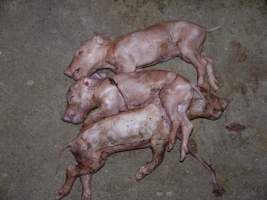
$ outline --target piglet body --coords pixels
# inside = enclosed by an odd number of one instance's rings
[[[124,73],[113,76],[112,79],[105,77],[100,77],[95,74],[90,77],[84,77],[73,84],[69,89],[67,95],[67,105],[64,116],[64,121],[74,123],[81,123],[87,117],[86,124],[89,124],[105,117],[116,114],[122,111],[126,111],[132,109],[142,107],[144,103],[150,99],[152,95],[157,93],[168,84],[175,80],[178,76],[174,73],[169,71],[159,70],[150,70],[142,72]],[[93,108],[98,108],[94,112],[90,113]],[[184,79],[183,79],[186,84],[188,82]],[[88,112],[89,116],[87,118]]]
[[[151,173],[163,160],[166,147],[169,141],[169,135],[171,131],[171,123],[163,107],[159,98],[155,97],[152,102],[145,107],[125,112],[109,117],[103,119],[90,125],[79,134],[68,146],[70,149],[77,162],[77,165],[68,167],[66,171],[66,177],[65,182],[57,194],[57,199],[61,199],[67,195],[68,195],[77,177],[81,178],[83,188],[82,195],[82,200],[91,200],[91,185],[92,175],[104,166],[105,162],[109,155],[118,152],[144,148],[150,148],[152,151],[152,160],[146,163],[144,166],[140,167],[136,174],[136,180],[140,180]],[[209,171],[214,188],[213,192],[217,195],[222,195],[224,189],[217,183],[215,170],[206,162],[197,155],[190,151],[190,154],[198,161]],[[182,135],[178,133],[178,138],[182,140]]]
[[[88,187],[88,181],[90,181],[92,174],[99,170],[104,165],[107,158],[110,154],[117,152],[150,147],[153,153],[153,157],[151,161],[146,164],[139,169],[136,175],[136,179],[140,180],[150,173],[162,162],[166,146],[168,142],[168,137],[170,129],[170,122],[164,110],[160,104],[160,100],[156,99],[153,103],[144,108],[119,114],[114,116],[103,119],[92,125],[78,135],[69,145],[70,149],[78,164],[77,165],[68,167],[66,173],[66,179],[64,184],[58,192],[57,199],[61,199],[69,193],[77,177],[81,176],[82,181],[87,182],[87,188],[83,193],[82,200],[90,200],[91,193],[90,184]]]
[[[107,68],[112,70],[116,73],[126,72],[133,72],[138,69],[171,59],[178,56],[187,62],[193,64],[197,71],[198,79],[198,85],[204,87],[205,76],[207,69],[208,81],[214,90],[218,89],[217,81],[213,73],[212,65],[213,61],[202,53],[203,44],[206,37],[207,29],[203,27],[193,23],[185,21],[171,21],[153,25],[144,29],[121,36],[114,40],[97,35],[85,42],[76,52],[69,67],[65,70],[65,74],[76,80],[77,80],[84,76],[89,75],[100,69]]]

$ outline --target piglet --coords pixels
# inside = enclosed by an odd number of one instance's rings
[[[153,102],[142,108],[131,111],[121,113],[101,120],[93,124],[92,124],[79,134],[68,146],[76,160],[77,164],[66,168],[66,177],[65,182],[62,187],[58,190],[56,198],[59,200],[69,194],[77,177],[81,177],[83,187],[82,200],[91,200],[91,183],[92,175],[103,167],[107,159],[111,154],[119,152],[137,149],[150,148],[152,151],[152,160],[148,162],[139,169],[135,175],[136,180],[140,180],[151,173],[163,160],[166,148],[168,144],[168,139],[171,128],[169,118],[162,106],[159,98],[154,98]]]
[[[117,114],[122,111],[126,111],[144,106],[144,102],[148,101],[155,94],[159,95],[164,108],[171,121],[171,127],[170,142],[168,146],[168,150],[172,149],[175,143],[177,129],[181,127],[183,136],[181,150],[181,160],[184,160],[187,151],[187,143],[193,127],[190,119],[202,117],[209,119],[216,119],[220,117],[224,110],[226,105],[226,101],[216,95],[212,95],[207,91],[202,88],[202,92],[198,91],[190,82],[180,75],[175,73],[163,70],[150,70],[141,72],[126,73],[115,75],[112,79],[116,82],[115,84],[108,78],[100,74],[96,73],[90,77],[84,77],[71,86],[67,94],[67,105],[63,119],[64,121],[74,123],[81,123],[87,116],[84,127],[103,118]]]
[[[153,25],[144,29],[123,35],[113,40],[107,37],[104,37],[98,34],[87,41],[80,47],[76,51],[71,63],[65,71],[65,74],[75,80],[77,80],[84,76],[89,75],[100,69],[111,69],[114,73],[131,72],[168,60],[177,56],[189,63],[193,64],[197,71],[198,81],[198,85],[206,88],[207,86],[205,79],[206,71],[208,76],[208,82],[214,90],[218,90],[218,86],[217,81],[213,73],[213,60],[205,55],[204,55],[202,51],[207,32],[218,29],[220,26],[213,28],[209,30],[197,24],[186,21],[170,21]]]

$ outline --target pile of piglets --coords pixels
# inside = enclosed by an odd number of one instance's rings
[[[212,59],[204,55],[202,51],[207,32],[217,30],[220,26],[209,30],[199,25],[186,21],[171,21],[153,25],[144,29],[129,33],[114,39],[97,34],[87,41],[77,49],[71,62],[64,74],[77,81],[69,89],[67,93],[67,104],[63,120],[69,123],[82,124],[79,134],[64,149],[70,149],[77,163],[76,165],[67,167],[65,183],[57,192],[57,199],[61,199],[69,194],[75,181],[79,177],[82,184],[82,200],[91,200],[91,185],[92,175],[104,166],[106,160],[111,154],[131,150],[147,148],[152,149],[152,160],[140,167],[135,176],[136,180],[140,180],[151,173],[163,160],[165,152],[173,149],[177,139],[181,140],[180,153],[180,161],[183,161],[188,154],[201,164],[209,173],[215,195],[222,195],[224,188],[217,182],[215,170],[192,149],[193,140],[189,138],[193,128],[192,120],[198,118],[204,118],[212,120],[218,119],[226,109],[227,101],[215,95],[218,88],[218,82],[213,73],[213,63]],[[195,85],[179,74],[164,70],[144,70],[143,68],[168,60],[175,57],[179,57],[194,66],[197,72],[197,85]],[[112,71],[107,74],[107,70]]]

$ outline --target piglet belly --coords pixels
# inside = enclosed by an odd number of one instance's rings
[[[151,138],[154,131],[153,125],[154,125],[156,121],[151,119],[153,118],[145,114],[141,115],[140,114],[135,116],[134,117],[134,112],[132,116],[128,118],[124,118],[121,120],[115,121],[110,130],[108,130],[107,137],[110,143],[114,145],[115,144],[123,144],[139,142],[141,141],[148,140]]]

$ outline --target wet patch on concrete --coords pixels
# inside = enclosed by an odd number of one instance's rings
[[[239,41],[231,41],[229,44],[230,47],[229,48],[231,52],[231,64],[241,63],[246,61],[248,59],[248,55],[249,53],[248,49],[243,46]]]
[[[230,132],[234,132],[240,134],[246,129],[246,126],[245,126],[241,124],[236,122],[233,122],[229,124],[224,127]]]

